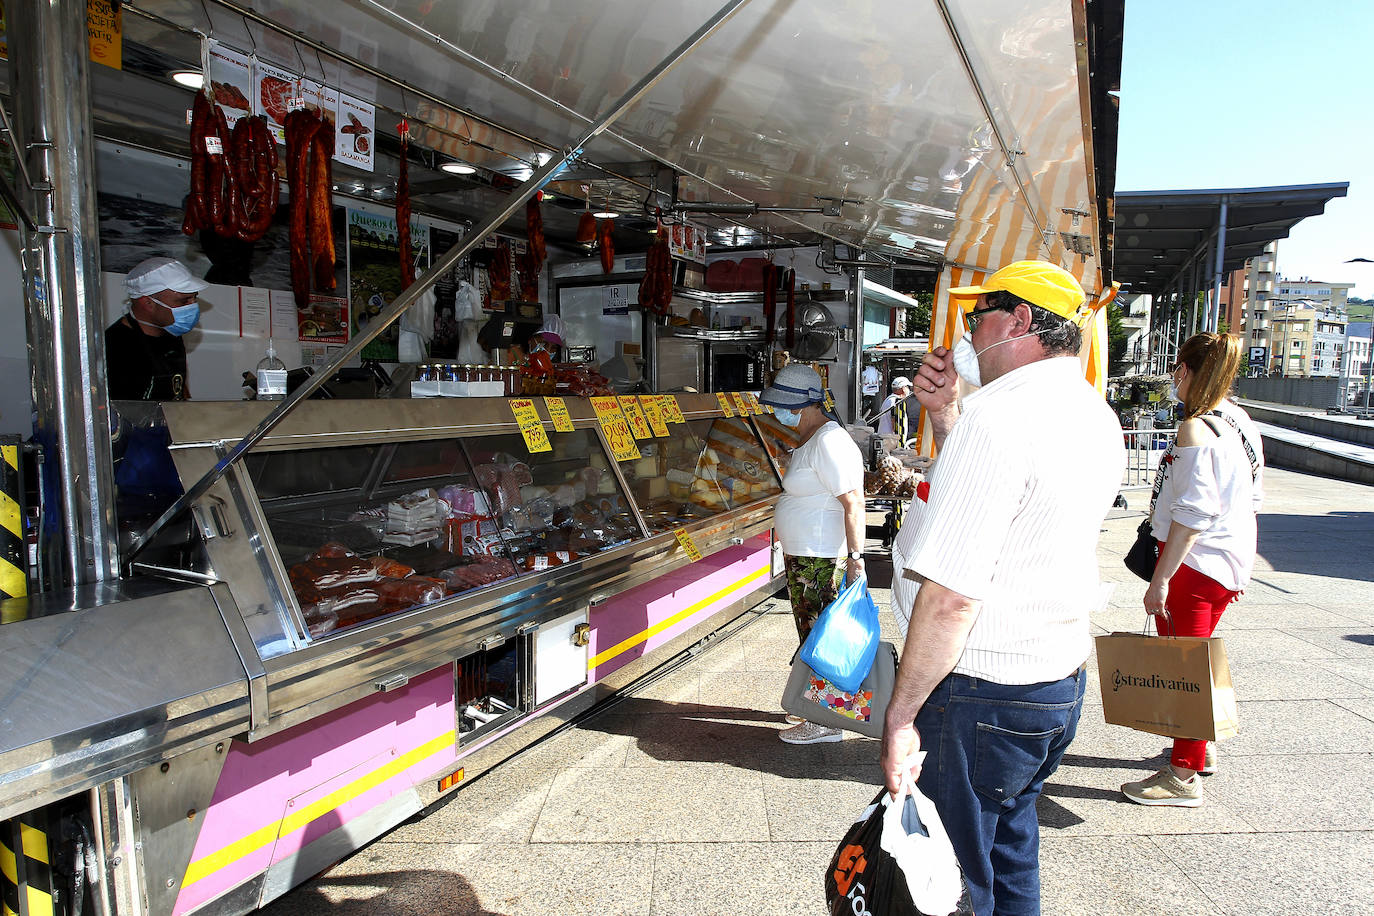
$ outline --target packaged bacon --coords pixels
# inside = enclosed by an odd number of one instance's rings
[[[448,590],[445,580],[421,576],[412,576],[404,579],[384,579],[377,583],[376,590],[381,600],[389,609],[396,610],[428,604],[442,599]]]
[[[321,590],[325,590],[375,581],[379,575],[376,567],[368,560],[351,555],[338,557],[326,556],[316,556],[302,563],[292,566],[288,571],[289,579],[299,595],[302,585],[308,585]]]

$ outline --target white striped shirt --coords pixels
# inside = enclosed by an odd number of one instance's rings
[[[1004,684],[1028,684],[1059,680],[1084,663],[1090,651],[1089,616],[1098,601],[1099,586],[1096,547],[1101,524],[1123,479],[1125,452],[1120,424],[1102,397],[1083,378],[1077,357],[1056,357],[1031,363],[1001,377],[968,396],[931,472],[929,500],[905,568],[982,604],[954,672]]]

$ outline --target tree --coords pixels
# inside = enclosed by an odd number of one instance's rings
[[[1108,307],[1108,345],[1107,350],[1108,376],[1119,376],[1123,374],[1129,332],[1122,324],[1123,311],[1117,303],[1113,302]]]
[[[901,336],[908,337],[929,336],[933,303],[933,292],[920,292],[911,295],[919,304],[914,307],[905,309],[901,330]]]

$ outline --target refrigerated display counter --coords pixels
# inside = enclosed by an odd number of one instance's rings
[[[21,619],[0,628],[0,646],[18,658],[41,659],[19,676],[6,707],[23,713],[0,739],[0,788],[6,817],[93,788],[108,808],[104,820],[138,851],[110,870],[147,897],[150,912],[243,911],[274,898],[307,874],[384,831],[775,592],[782,583],[781,557],[770,533],[787,430],[767,415],[727,417],[711,395],[679,395],[680,421],[662,435],[637,441],[639,457],[618,461],[589,401],[565,398],[571,431],[556,431],[542,398],[533,399],[550,449],[531,453],[507,398],[304,402],[235,462],[224,456],[273,406],[259,403],[169,403],[160,407],[172,463],[186,488],[218,466],[220,475],[180,523],[167,524],[133,560],[130,577],[98,595],[54,595],[7,613]],[[62,691],[64,676],[84,688]]]

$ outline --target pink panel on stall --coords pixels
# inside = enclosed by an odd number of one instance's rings
[[[306,845],[430,776],[456,759],[454,686],[451,667],[445,666],[411,680],[404,688],[368,697],[256,743],[233,741],[196,844],[174,912],[179,916],[264,871],[271,864],[293,855]]]
[[[723,550],[614,597],[590,611],[591,637],[589,648],[590,680],[596,681],[667,642],[729,604],[766,585],[771,563],[771,537],[766,533],[747,540],[745,544]]]

